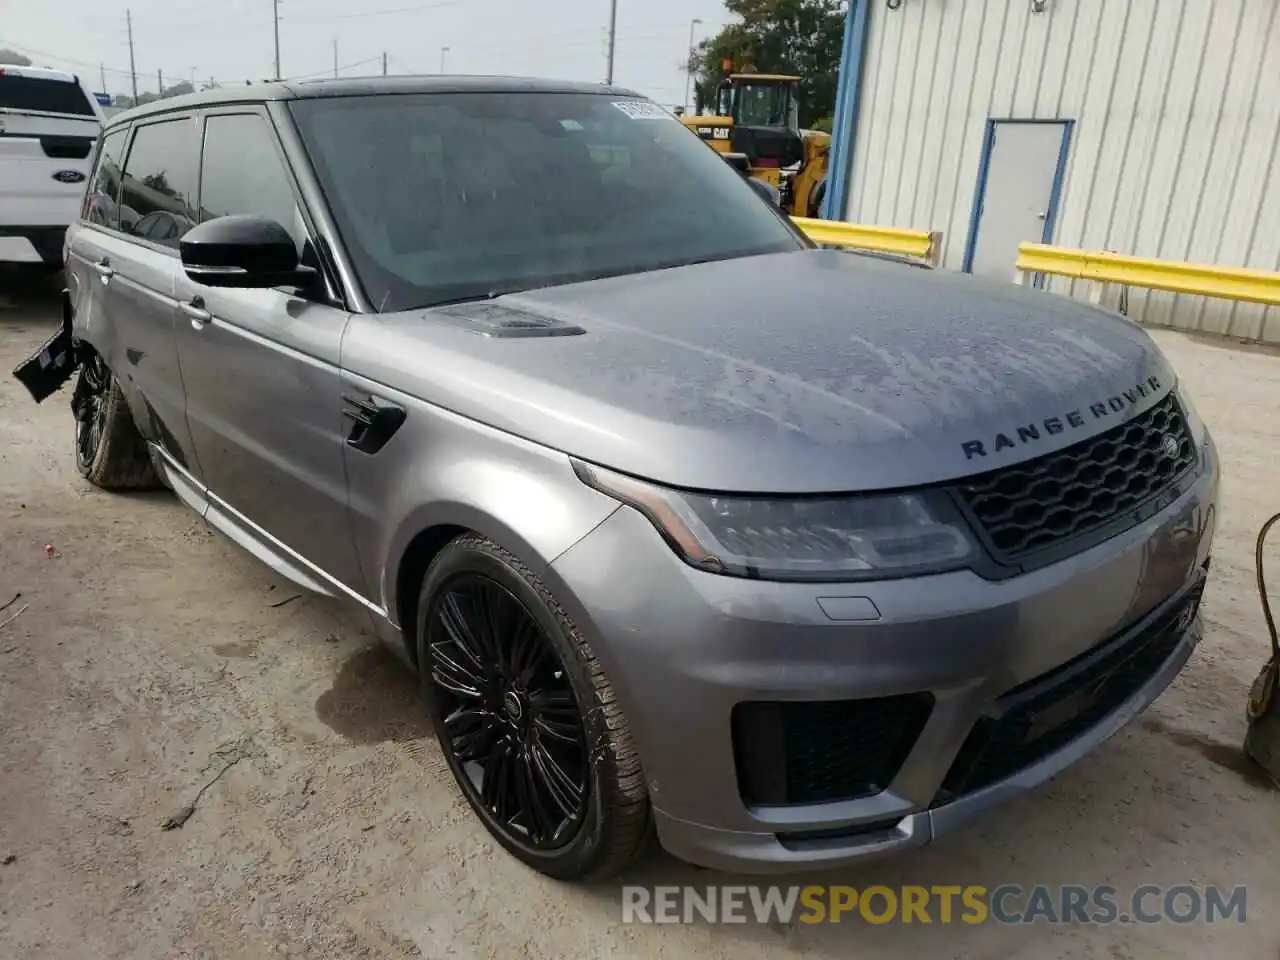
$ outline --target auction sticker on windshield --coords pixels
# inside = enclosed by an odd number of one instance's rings
[[[634,120],[670,119],[670,115],[662,108],[654,103],[641,100],[630,100],[628,101],[614,101],[613,105]]]

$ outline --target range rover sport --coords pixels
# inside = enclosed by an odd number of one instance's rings
[[[814,246],[665,109],[622,89],[521,80],[440,77],[271,84],[165,100],[115,117],[104,131],[82,217],[69,233],[64,327],[17,372],[39,402],[74,376],[75,459],[87,480],[109,490],[163,483],[211,524],[301,586],[354,603],[416,672],[444,755],[461,791],[497,841],[532,867],[564,880],[600,876],[626,865],[653,829],[669,852],[698,864],[750,872],[797,870],[920,845],[1067,766],[1131,720],[1177,675],[1201,636],[1196,612],[1208,568],[1218,482],[1215,448],[1164,356],[1137,326],[1085,304],[1017,287]]]

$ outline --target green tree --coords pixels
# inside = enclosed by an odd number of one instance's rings
[[[833,114],[847,0],[725,0],[726,10],[741,20],[726,26],[716,35],[700,44],[691,59],[689,66],[703,103],[713,103],[715,86],[730,72],[740,72],[745,67],[753,67],[757,72],[794,74],[803,77],[800,87],[800,123],[806,127]],[[724,68],[725,60],[733,62],[731,71]]]

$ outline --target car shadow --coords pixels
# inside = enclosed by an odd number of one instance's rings
[[[381,643],[359,649],[343,663],[330,689],[317,698],[315,709],[318,720],[351,742],[365,745],[388,741],[397,742],[414,741],[433,735],[416,678],[411,670]]]
[[[43,314],[48,310],[54,322],[58,319],[58,296],[64,285],[63,275],[60,270],[55,271],[47,268],[13,264],[0,264],[0,321],[9,320],[9,314],[15,312],[29,312]]]

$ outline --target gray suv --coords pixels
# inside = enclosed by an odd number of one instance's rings
[[[621,89],[515,80],[442,78],[270,84],[161,101],[119,116],[104,131],[81,221],[69,231],[64,326],[17,374],[40,401],[74,375],[75,457],[88,481],[109,489],[164,484],[214,526],[300,586],[354,603],[417,673],[444,756],[468,802],[498,842],[535,869],[564,880],[606,875],[632,860],[652,831],[673,855],[716,868],[763,872],[831,865],[919,845],[1062,769],[1126,724],[1159,694],[1193,653],[1215,519],[1219,467],[1212,442],[1157,346],[1133,323],[1066,299],[872,256],[817,249],[665,109]]]

